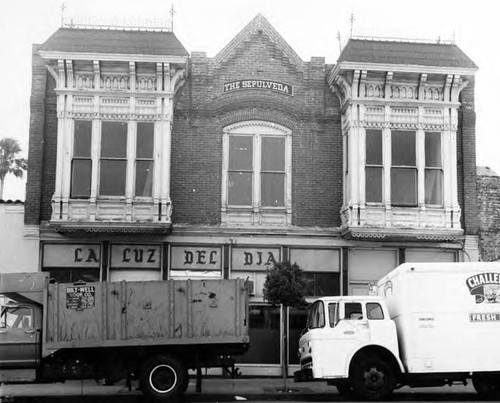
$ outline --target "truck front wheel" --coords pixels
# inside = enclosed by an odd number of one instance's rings
[[[392,365],[379,357],[372,355],[368,356],[364,355],[357,358],[353,364],[350,377],[351,384],[354,392],[363,399],[372,400],[379,400],[384,398],[391,394],[395,386],[395,375]]]
[[[169,356],[156,356],[146,362],[141,372],[140,383],[144,394],[155,401],[166,401],[178,396],[185,391],[187,385],[188,377],[187,371],[179,361]]]

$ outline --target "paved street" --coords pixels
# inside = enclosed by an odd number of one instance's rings
[[[192,379],[183,402],[214,402],[249,401],[253,402],[266,401],[329,402],[357,401],[339,395],[334,387],[330,387],[324,383],[304,383],[296,384],[289,380],[287,394],[282,391],[282,380],[278,378],[261,378],[229,379],[213,378],[203,380],[203,390],[201,394],[195,393],[195,383]],[[72,403],[81,402],[104,402],[137,403],[145,400],[142,394],[134,388],[130,392],[124,383],[111,386],[106,386],[90,381],[79,382],[74,381],[65,383],[33,385],[0,385],[0,403],[11,402],[15,403],[30,402],[34,403],[49,402],[68,402]],[[466,386],[459,386],[448,387],[412,389],[406,388],[396,391],[391,401],[418,402],[473,402],[482,401],[470,385]]]

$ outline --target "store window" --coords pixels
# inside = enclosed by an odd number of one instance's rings
[[[237,363],[268,364],[279,364],[281,360],[280,351],[281,342],[280,323],[280,308],[264,305],[251,305],[249,309],[249,336],[252,341],[249,350],[244,355],[237,358]]]
[[[391,159],[392,163],[391,170],[391,204],[397,206],[417,206],[417,175],[416,152],[416,135],[415,131],[401,131],[393,130],[391,134]]]
[[[223,220],[227,223],[272,224],[280,224],[285,225],[290,222],[291,216],[291,131],[281,126],[267,122],[253,121],[230,126],[224,130],[224,146],[222,209]],[[254,219],[257,212],[257,222]]]
[[[96,282],[100,281],[101,254],[101,244],[60,244],[44,243],[42,249],[42,272],[49,272],[49,278],[51,282],[64,283],[71,283],[79,281],[90,282]]]
[[[340,250],[336,249],[320,249],[290,248],[290,262],[298,264],[303,271],[308,284],[303,293],[307,296],[331,296],[340,295]]]

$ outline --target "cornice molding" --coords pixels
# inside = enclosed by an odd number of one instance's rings
[[[95,53],[65,52],[59,52],[39,51],[40,56],[44,59],[49,60],[84,60],[113,61],[136,62],[146,62],[157,63],[159,62],[177,64],[187,64],[188,60],[188,56],[151,55],[133,54],[117,54]]]
[[[362,62],[340,62],[332,69],[329,75],[333,77],[343,70],[361,70],[374,71],[395,72],[416,73],[439,74],[449,75],[449,74],[470,76],[475,74],[478,68],[469,68],[447,67],[435,66],[413,65],[391,64],[370,63]]]

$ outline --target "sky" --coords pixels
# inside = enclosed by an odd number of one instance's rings
[[[488,0],[421,0],[417,1],[399,0],[310,0],[306,1],[288,0],[64,0],[66,19],[97,21],[109,24],[135,23],[141,25],[170,18],[170,9],[174,6],[174,32],[188,52],[204,51],[212,58],[249,22],[259,13],[265,17],[305,62],[316,55],[325,57],[327,63],[334,64],[351,33],[351,15],[353,15],[352,32],[354,36],[388,37],[414,39],[453,40],[479,67],[476,76],[476,129],[477,165],[490,167],[500,175],[500,132],[496,125],[495,116],[499,114],[500,87],[498,43],[500,32],[496,2]],[[30,113],[29,108],[31,85],[31,48],[33,43],[42,43],[61,26],[61,0],[2,0],[2,11],[0,15],[0,76],[2,81],[0,100],[0,138],[11,137],[18,139],[27,158]],[[7,176],[3,199],[24,199],[24,182]]]

